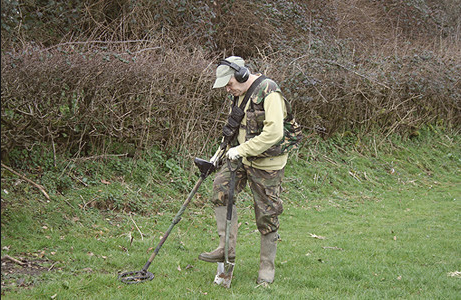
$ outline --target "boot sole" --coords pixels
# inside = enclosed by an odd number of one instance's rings
[[[274,280],[270,281],[264,279],[258,278],[256,282],[258,284],[265,284],[269,285],[273,283]]]

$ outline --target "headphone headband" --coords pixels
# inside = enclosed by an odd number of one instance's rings
[[[239,70],[240,72],[241,67],[236,64],[225,59],[224,59],[220,61],[219,65],[225,65],[233,69],[238,72]]]
[[[238,65],[225,59],[224,59],[222,60],[221,60],[218,66],[221,65],[225,65],[235,70],[234,75],[235,79],[240,83],[246,82],[248,80],[250,73],[247,67],[241,67]]]

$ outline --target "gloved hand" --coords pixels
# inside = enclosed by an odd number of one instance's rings
[[[240,156],[240,155],[237,150],[237,147],[232,147],[234,148],[230,148],[226,154],[227,158],[231,160],[236,160],[241,157]]]

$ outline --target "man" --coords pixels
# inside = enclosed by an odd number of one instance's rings
[[[253,194],[256,223],[261,236],[260,247],[260,264],[257,283],[266,285],[274,282],[275,268],[274,262],[277,248],[279,222],[278,217],[283,211],[282,202],[280,198],[281,184],[288,155],[287,153],[280,153],[278,143],[284,138],[284,119],[287,114],[286,105],[279,88],[275,82],[270,79],[265,78],[255,88],[244,109],[245,113],[235,138],[226,154],[227,159],[231,160],[234,167],[239,166],[236,172],[235,193],[240,192],[248,182]],[[235,56],[231,56],[222,61],[216,71],[216,79],[213,88],[225,88],[228,93],[234,96],[234,105],[240,105],[251,86],[262,74],[251,74],[246,67],[242,58]],[[210,252],[206,252],[199,255],[199,259],[209,262],[224,262],[224,255],[227,203],[229,189],[230,171],[226,162],[217,174],[213,184],[213,200],[218,234],[220,238],[218,248]],[[235,250],[238,226],[236,209],[234,205],[229,242],[229,261],[235,260]],[[236,159],[241,159],[243,164],[237,164]]]

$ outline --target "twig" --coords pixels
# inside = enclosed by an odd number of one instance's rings
[[[8,255],[6,255],[0,259],[2,260],[7,259],[13,262],[22,266],[26,264],[26,263],[19,261],[19,260],[12,257]]]
[[[52,134],[51,136],[52,143],[53,153],[53,157],[54,167],[57,167],[56,160],[56,150],[54,140]]]
[[[87,205],[94,201],[99,197],[97,196],[96,196],[92,199],[89,201],[85,203],[85,202],[82,196],[80,194],[80,196],[82,199],[84,203],[84,205],[82,209],[85,210]]]
[[[50,126],[48,126],[48,131],[50,135],[52,144],[53,152],[53,157],[54,167],[57,167],[56,160],[56,152],[55,145],[54,141],[53,134],[51,131]]]
[[[392,89],[391,88],[384,84],[378,81],[368,77],[353,70],[335,61],[329,60],[323,60],[327,63],[335,65],[340,67],[358,76],[368,80],[377,84],[388,89]]]
[[[339,250],[341,251],[345,249],[340,248],[335,246],[336,247],[321,247],[324,249]]]
[[[373,144],[375,155],[375,157],[378,157],[377,149],[375,135],[373,137]]]
[[[47,51],[54,48],[62,46],[71,45],[78,45],[78,44],[82,45],[91,44],[123,44],[130,43],[149,42],[153,42],[149,40],[136,40],[116,41],[99,41],[95,40],[93,41],[71,42],[66,42],[54,45],[41,51]]]
[[[403,124],[406,119],[411,113],[415,111],[415,108],[412,108],[412,109],[408,111],[406,115],[402,118],[401,117],[400,121],[396,121],[391,127],[391,128],[384,138],[381,141],[378,146],[379,147],[381,147],[382,144],[388,137],[400,124]]]
[[[140,230],[136,223],[133,219],[131,214],[130,212],[130,217],[132,221],[137,229],[141,236],[142,241],[143,239],[143,234]]]
[[[110,154],[98,155],[87,157],[78,158],[70,159],[70,160],[75,162],[76,161],[81,161],[90,160],[94,159],[94,160],[102,158],[115,157],[121,157],[126,156],[129,154],[127,153],[123,154]]]
[[[54,262],[48,269],[48,271],[51,271],[53,268],[58,262]]]
[[[390,87],[374,79],[359,73],[337,62],[332,60],[322,59],[313,59],[313,61],[322,62],[340,67],[358,76],[368,80],[377,84],[387,89],[391,89]],[[298,60],[304,57],[305,56],[302,56],[294,60],[289,64],[291,64],[297,60]],[[324,98],[322,94],[319,95],[323,98]],[[301,72],[303,71],[300,68]],[[305,76],[304,72],[303,73]]]
[[[63,200],[71,207],[75,209],[75,207],[66,199]]]
[[[36,183],[29,179],[23,175],[15,171],[9,167],[1,163],[1,166],[9,171],[14,174],[20,177],[36,187],[41,191],[47,200],[51,200],[49,196],[42,185]],[[46,203],[44,202],[39,199],[40,202]]]
[[[315,234],[310,233],[310,235],[309,233],[310,237],[323,240],[326,239],[325,237],[321,236],[319,236]]]
[[[134,52],[134,54],[136,54],[146,51],[150,50],[154,50],[161,49],[161,47],[157,46],[158,47],[146,48],[142,49],[138,51]]]
[[[323,95],[320,90],[318,90],[316,86],[314,84],[312,85],[317,92],[321,97],[324,102],[324,103],[328,103],[328,101]],[[297,65],[298,70],[302,72],[302,73],[307,79],[308,77],[304,72],[299,66],[298,66]]]
[[[349,171],[349,175],[350,175],[359,182],[361,182],[361,181],[357,176],[356,174],[351,171]]]
[[[334,165],[338,166],[338,164],[329,158],[325,155],[322,155],[327,161],[328,162]]]
[[[461,278],[461,272],[459,271],[455,271],[453,272],[449,272],[447,275],[450,277],[456,277]]]
[[[73,176],[73,175],[69,173],[69,176],[74,179],[78,181],[84,185],[86,187],[88,187],[88,184],[83,181],[79,178],[75,176]]]
[[[303,55],[299,57],[292,60],[289,64],[290,65],[294,63],[296,61],[305,57],[310,56],[308,55]]]

